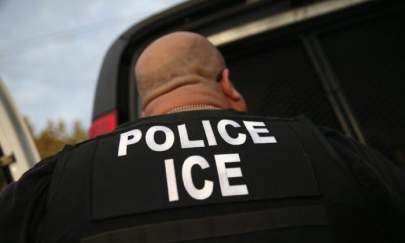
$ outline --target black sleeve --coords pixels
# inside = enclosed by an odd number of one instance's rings
[[[358,143],[352,139],[337,132],[329,129],[323,129],[324,134],[339,156],[351,170],[364,191],[366,197],[371,208],[370,213],[375,214],[375,219],[380,221],[381,226],[393,242],[405,242],[405,171],[401,168],[397,167],[393,162],[389,160],[380,153],[368,147]]]
[[[8,242],[19,243],[32,242],[35,237],[35,229],[43,212],[45,206],[47,190],[51,180],[52,173],[56,164],[57,156],[54,156],[37,163],[33,168],[29,170],[16,182],[11,183],[1,191],[0,196],[0,242]]]

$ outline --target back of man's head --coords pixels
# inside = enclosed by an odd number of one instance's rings
[[[224,58],[214,45],[209,42],[205,37],[191,32],[175,32],[164,36],[156,40],[149,45],[145,49],[139,57],[135,66],[135,73],[137,84],[138,92],[142,100],[144,108],[151,102],[163,95],[185,86],[198,84],[201,90],[210,90],[216,92],[225,97],[222,91],[220,82],[226,69]]]
[[[197,79],[216,80],[218,75],[220,75],[225,66],[224,60],[222,56],[218,51],[208,40],[201,36],[190,32],[175,32],[158,39],[146,48],[139,58],[135,70],[138,87],[138,91],[141,97],[143,97],[145,103],[174,86],[177,86],[188,80]]]

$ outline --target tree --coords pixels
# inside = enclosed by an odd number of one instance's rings
[[[72,132],[69,136],[69,144],[76,144],[81,142],[87,139],[88,138],[87,133],[83,127],[80,121],[75,121],[73,124],[73,128]]]
[[[69,132],[66,127],[66,123],[62,120],[56,121],[49,120],[46,127],[38,134],[34,134],[34,140],[38,150],[41,158],[45,158],[50,156],[56,153],[62,149],[66,144],[75,144],[87,139],[87,134],[82,125],[79,121],[74,121],[72,130]]]

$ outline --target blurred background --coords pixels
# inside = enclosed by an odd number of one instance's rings
[[[0,76],[14,99],[20,111],[29,123],[42,158],[51,155],[65,143],[77,142],[86,138],[91,118],[92,108],[97,79],[103,58],[113,41],[130,26],[155,13],[159,12],[182,1],[179,0],[161,0],[147,1],[113,0],[106,1],[90,0],[55,1],[45,0],[0,0]]]

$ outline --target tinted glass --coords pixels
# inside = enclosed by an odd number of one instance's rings
[[[322,86],[308,57],[305,52],[303,45],[298,40],[279,44],[273,44],[266,41],[253,45],[241,55],[229,57],[227,63],[231,71],[231,78],[237,87],[243,94],[247,102],[249,111],[258,114],[271,116],[288,117],[303,114],[307,116],[317,124],[332,127],[336,129],[341,129],[338,123],[335,115],[323,90]],[[237,46],[234,51],[237,52]],[[232,53],[232,49],[228,52]]]

